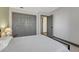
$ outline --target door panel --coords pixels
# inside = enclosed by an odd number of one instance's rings
[[[54,36],[53,35],[53,23],[52,25],[53,21],[52,22],[53,18],[53,15],[49,16],[48,15],[47,26],[47,35],[50,37]]]
[[[41,16],[41,25],[40,23],[41,27],[41,34],[43,34],[43,16]]]

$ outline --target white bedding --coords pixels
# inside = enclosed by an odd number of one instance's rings
[[[12,38],[11,36],[7,37],[4,37],[0,38],[0,51],[1,51],[8,46],[9,43]]]
[[[66,47],[62,44],[52,39],[42,35],[37,35],[33,36],[29,36],[21,37],[13,38],[9,44],[6,48],[1,51],[5,52],[66,52],[70,51],[66,48],[68,47]]]

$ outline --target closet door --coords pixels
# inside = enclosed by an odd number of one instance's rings
[[[21,14],[17,13],[13,13],[12,16],[13,14],[12,19],[12,26],[13,32],[13,36],[18,37],[18,36],[22,36],[35,35],[36,33],[36,16],[32,15]]]
[[[36,33],[36,16],[32,15],[30,15],[29,17],[28,15],[28,20],[26,25],[29,26],[25,28],[28,28],[28,33],[26,34],[31,35],[35,35]]]

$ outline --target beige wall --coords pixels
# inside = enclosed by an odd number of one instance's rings
[[[2,25],[3,26],[8,26],[9,22],[9,8],[7,7],[0,7],[0,29]]]

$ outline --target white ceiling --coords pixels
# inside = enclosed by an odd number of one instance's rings
[[[59,7],[22,7],[24,8],[16,7],[12,7],[12,8],[20,10],[25,11],[36,13],[43,13],[41,12],[45,13],[49,13],[53,11]]]

